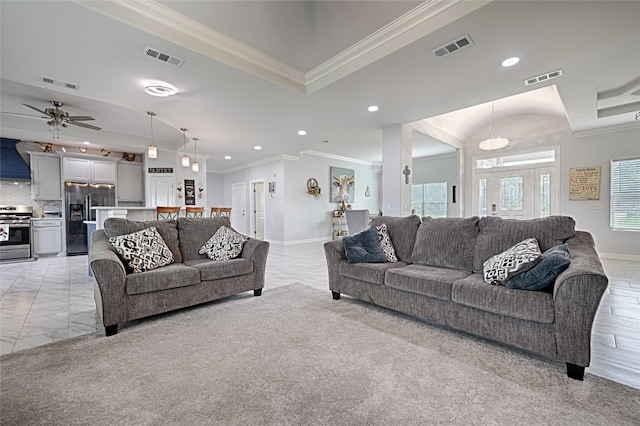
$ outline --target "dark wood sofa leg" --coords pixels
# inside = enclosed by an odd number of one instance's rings
[[[332,294],[333,300],[340,300],[340,294],[341,293],[337,292],[332,291]]]
[[[261,296],[262,292],[262,289],[258,289],[254,290],[254,296]]]
[[[105,333],[107,337],[117,334],[118,323],[113,325],[107,326],[105,328]]]
[[[568,377],[576,380],[583,381],[584,375],[585,367],[576,365],[571,363],[566,362],[567,371],[567,375]]]

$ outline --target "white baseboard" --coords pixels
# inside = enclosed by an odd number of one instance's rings
[[[633,261],[640,262],[640,255],[632,255],[613,253],[603,253],[599,252],[598,255],[599,253],[600,258],[607,259],[618,260]]]
[[[320,237],[318,238],[309,239],[301,240],[282,241],[274,240],[268,240],[271,244],[285,246],[301,244],[317,242],[323,242],[330,241],[332,237]]]

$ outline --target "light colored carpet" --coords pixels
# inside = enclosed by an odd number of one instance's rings
[[[335,302],[329,293],[297,284],[264,290],[262,297],[243,295],[130,324],[110,339],[94,334],[2,356],[0,360],[0,418],[3,425],[331,425],[522,424],[569,425],[640,424],[640,391],[587,373],[584,383],[566,378],[564,366],[430,325],[345,297]]]

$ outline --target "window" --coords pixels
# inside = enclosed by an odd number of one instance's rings
[[[539,184],[540,194],[540,217],[542,218],[550,216],[551,194],[550,195],[551,175],[548,173],[540,174],[540,180]]]
[[[542,163],[555,162],[555,150],[549,150],[547,151],[543,151],[521,154],[517,154],[505,156],[481,159],[476,161],[476,169],[487,169],[507,167],[533,165]]]
[[[631,159],[611,160],[611,184],[610,207],[610,223],[611,229],[618,230],[640,230],[640,158]]]
[[[421,217],[425,216],[438,217],[447,217],[447,182],[443,182],[441,183],[433,183],[412,185],[412,207],[415,214]]]

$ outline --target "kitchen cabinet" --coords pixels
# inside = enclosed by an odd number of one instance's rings
[[[116,186],[118,202],[144,202],[143,177],[143,172],[142,163],[128,162],[119,161],[117,167],[117,184]]]
[[[31,180],[31,185],[32,199],[37,200],[62,200],[61,183],[61,172],[60,157],[55,154],[38,153],[34,152],[27,152],[30,156]]]
[[[32,219],[32,253],[33,257],[37,257],[47,255],[55,255],[63,251],[62,219],[52,218],[48,218],[44,219]]]
[[[116,166],[117,158],[107,159],[103,157],[93,156],[96,158],[83,158],[73,157],[65,155],[62,159],[63,168],[63,180],[67,181],[84,182],[109,183],[116,183]]]

